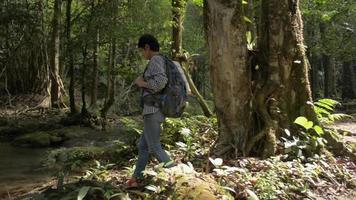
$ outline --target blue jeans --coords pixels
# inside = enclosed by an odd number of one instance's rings
[[[161,124],[165,118],[163,114],[159,111],[151,114],[144,115],[144,129],[142,134],[139,140],[138,147],[138,159],[136,163],[136,167],[134,172],[133,177],[142,178],[143,176],[142,172],[145,168],[149,160],[149,154],[152,153],[160,163],[167,163],[171,161],[171,160],[167,153],[163,149],[160,142]]]

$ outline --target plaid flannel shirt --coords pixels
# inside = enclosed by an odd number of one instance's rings
[[[163,57],[159,55],[154,55],[150,60],[147,66],[143,77],[148,84],[149,90],[152,93],[156,93],[162,90],[165,86],[168,81],[168,79],[165,72],[165,61]],[[144,106],[143,111],[143,115],[151,114],[156,112],[159,111],[159,108],[153,106],[145,105]],[[144,88],[142,95],[144,96],[149,94],[149,93],[146,88],[145,90]]]

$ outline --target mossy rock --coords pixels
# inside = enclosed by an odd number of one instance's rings
[[[70,139],[83,137],[93,131],[91,128],[87,127],[73,126],[69,126],[71,127],[65,127],[61,129],[54,130],[53,133],[62,137],[66,139]]]
[[[227,197],[223,199],[233,199],[230,195],[226,194],[226,192],[211,178],[207,176],[204,177],[184,176],[177,180],[176,187],[175,185],[176,189],[174,196],[178,199],[183,199],[206,200],[210,200],[221,199],[222,195],[223,196]]]
[[[47,158],[48,161],[53,164],[70,165],[75,162],[83,163],[90,162],[94,160],[109,162],[116,163],[125,163],[136,154],[133,148],[121,146],[115,147],[81,147],[65,148],[53,150],[50,152]]]
[[[48,147],[54,145],[56,145],[62,142],[63,142],[63,138],[56,135],[51,135],[50,133],[46,132],[36,132],[28,134],[19,137],[17,138],[13,141],[13,144],[17,146],[28,147]]]
[[[148,199],[159,199],[159,197],[163,195],[169,199],[181,199],[208,200],[223,199],[230,200],[234,199],[229,192],[224,189],[209,175],[196,172],[193,167],[185,164],[179,164],[171,168],[158,169],[158,174],[152,178],[153,182],[149,184],[157,186],[163,186],[167,188],[161,193],[157,194]]]

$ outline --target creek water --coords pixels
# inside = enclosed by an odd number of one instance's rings
[[[15,147],[8,143],[0,143],[0,197],[5,195],[9,197],[9,192],[18,189],[30,189],[36,184],[50,180],[51,176],[50,172],[44,168],[42,164],[42,160],[46,154],[46,152],[50,150],[49,148],[25,148]]]
[[[54,174],[45,167],[44,168],[43,162],[46,156],[49,151],[56,148],[25,148],[14,146],[9,143],[0,143],[0,199],[10,199],[11,194],[21,193],[29,191],[42,184],[47,183],[52,179]],[[67,148],[83,146],[108,146],[113,145],[114,141],[120,137],[120,130],[111,130],[110,133],[106,133],[95,131],[88,129],[84,131],[88,133],[85,136],[72,139],[65,142],[58,148],[63,147]],[[79,128],[83,131],[84,128]]]

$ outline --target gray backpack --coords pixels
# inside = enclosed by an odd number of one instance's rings
[[[157,93],[148,95],[143,98],[143,103],[147,105],[156,106],[154,107],[159,107],[161,111],[166,117],[170,117],[175,118],[180,117],[184,110],[186,103],[188,91],[187,84],[183,71],[178,68],[181,66],[178,66],[171,60],[167,57],[163,55],[160,55],[164,58],[165,64],[165,69],[168,80],[166,85],[164,89]]]

